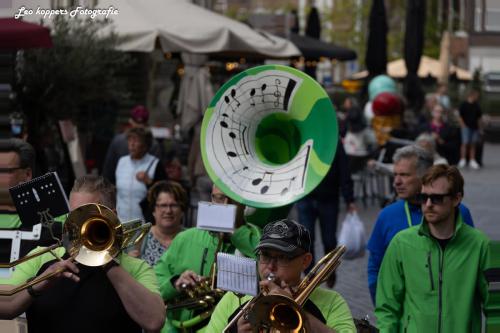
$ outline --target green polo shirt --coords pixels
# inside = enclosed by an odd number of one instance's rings
[[[335,291],[318,287],[311,294],[309,299],[319,310],[325,321],[325,325],[339,333],[355,333],[356,330],[350,310],[345,300]],[[240,300],[233,292],[227,292],[217,305],[211,317],[209,324],[200,331],[205,332],[222,332],[228,323],[230,316],[244,303],[250,300],[252,296],[245,296]]]

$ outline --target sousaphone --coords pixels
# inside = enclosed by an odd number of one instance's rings
[[[251,207],[260,208],[276,208],[288,205],[307,195],[319,184],[327,173],[334,158],[338,140],[338,126],[334,108],[328,95],[319,83],[304,73],[291,67],[276,65],[265,65],[252,68],[242,72],[235,76],[222,86],[211,102],[204,115],[201,134],[201,148],[204,165],[212,181],[228,196],[234,200]]]

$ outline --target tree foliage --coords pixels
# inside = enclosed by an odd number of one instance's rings
[[[103,35],[103,29],[108,28],[110,21],[71,18],[61,15],[54,18],[52,30],[53,47],[46,49],[37,49],[26,51],[19,57],[17,69],[17,81],[18,98],[24,111],[29,117],[42,118],[50,120],[71,119],[78,124],[83,124],[87,120],[81,117],[81,113],[88,109],[113,103],[127,96],[125,85],[116,74],[132,63],[128,54],[113,50],[121,40],[113,31]]]
[[[366,45],[368,33],[368,22],[372,1],[342,0],[335,0],[332,13],[323,17],[323,19],[331,21],[333,25],[333,29],[329,32],[331,36],[332,41],[343,46],[349,47],[355,50],[359,57],[360,64],[365,64],[364,56],[366,52]],[[403,49],[405,26],[406,2],[399,0],[385,0],[388,27],[387,42],[387,48],[388,62],[403,57]],[[427,15],[425,29],[424,54],[434,57],[439,57],[439,49],[443,26],[436,14],[439,5],[442,5],[439,0],[427,0]]]
[[[350,0],[339,0],[335,1],[333,10],[330,15],[323,16],[323,20],[332,21],[332,30],[325,32],[330,34],[331,40],[334,43],[346,47],[354,49],[358,55],[358,60],[364,63],[364,55],[366,51],[367,29],[367,25],[369,13],[369,6],[357,6],[356,1]]]

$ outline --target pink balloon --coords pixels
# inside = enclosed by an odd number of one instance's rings
[[[372,107],[375,115],[378,116],[386,116],[398,114],[402,112],[402,102],[400,98],[397,94],[389,92],[382,92],[377,95],[373,101]]]

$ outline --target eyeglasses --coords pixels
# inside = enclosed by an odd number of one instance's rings
[[[10,168],[0,168],[0,173],[7,173],[11,174],[15,172],[16,170],[25,169],[24,167],[12,167]]]
[[[282,254],[274,256],[271,256],[269,253],[265,252],[258,252],[257,256],[259,263],[266,264],[268,264],[272,262],[272,261],[276,262],[277,266],[281,267],[285,267],[289,266],[292,261],[300,256],[301,255],[293,256],[289,256]]]
[[[432,204],[442,204],[444,200],[445,197],[452,196],[452,194],[450,193],[438,194],[434,194],[420,193],[418,196],[418,200],[423,204],[427,203],[428,199],[430,199]]]
[[[175,210],[180,208],[180,205],[178,204],[156,204],[155,207],[157,208],[164,209],[168,209]]]

